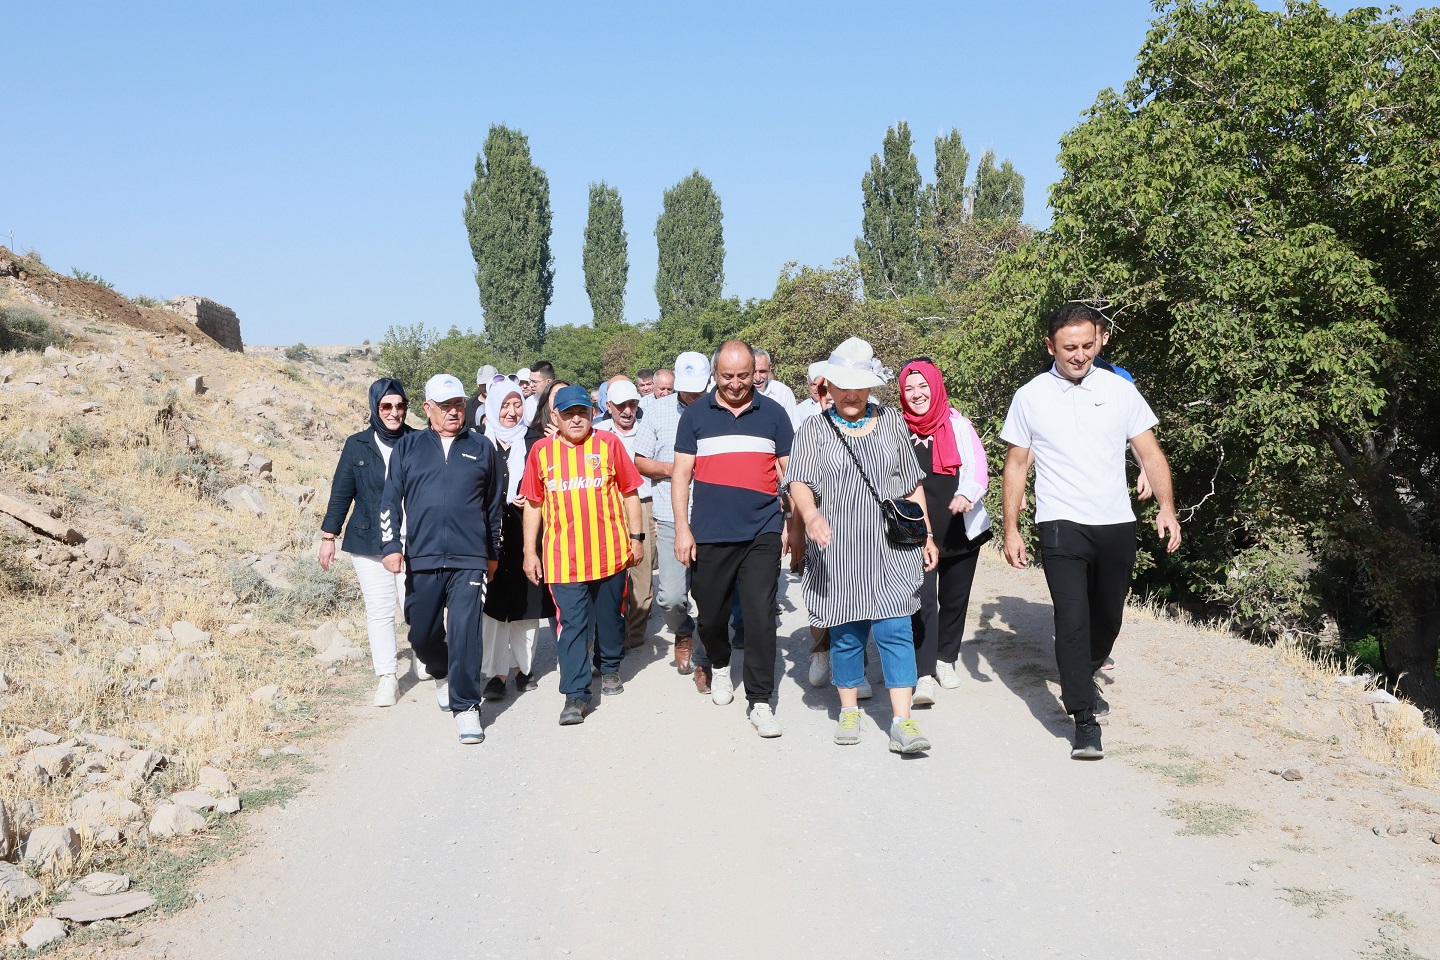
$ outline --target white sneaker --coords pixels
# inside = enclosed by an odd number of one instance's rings
[[[780,737],[783,732],[768,703],[756,703],[751,706],[749,714],[750,721],[762,738],[773,738]]]
[[[936,678],[940,686],[946,689],[957,689],[960,685],[960,681],[956,671],[954,663],[939,661],[936,666]]]
[[[446,711],[451,711],[451,706],[448,687],[448,680],[444,679],[438,679],[434,681],[437,703],[440,709]]]
[[[390,707],[396,705],[398,694],[398,680],[394,674],[385,674],[380,676],[373,702],[376,707]]]
[[[718,705],[725,705],[731,703],[734,698],[734,688],[731,673],[731,669],[728,665],[724,667],[712,667],[711,683],[712,701]]]
[[[870,699],[873,695],[872,687],[868,679],[863,679],[857,689],[857,699]]]
[[[428,670],[422,661],[416,656],[414,659],[414,670],[417,680],[427,680],[432,679]]]
[[[481,717],[480,708],[477,706],[469,710],[455,715],[456,726],[459,739],[462,744],[471,745],[482,743],[484,739],[484,733],[481,723]]]
[[[828,651],[812,652],[809,669],[808,681],[812,687],[823,687],[830,679],[830,664]]]
[[[935,703],[936,681],[933,676],[925,676],[919,678],[916,686],[912,695],[912,706],[931,706]]]

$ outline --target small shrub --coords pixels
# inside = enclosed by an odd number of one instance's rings
[[[287,360],[298,362],[309,361],[315,361],[317,358],[313,352],[302,342],[294,345],[285,349],[284,355]]]
[[[40,587],[36,574],[24,552],[32,546],[24,538],[9,534],[0,534],[0,596],[18,596],[33,592]]]
[[[308,619],[322,619],[349,612],[362,600],[357,583],[352,576],[334,575],[322,570],[313,555],[292,559],[287,576],[292,585],[288,590],[273,592],[262,604],[265,613],[278,622],[292,622]]]
[[[201,453],[172,453],[145,451],[141,454],[140,465],[143,470],[181,486],[194,490],[199,497],[220,503],[220,495],[229,485],[219,462]]]
[[[114,284],[104,279],[100,275],[81,270],[78,268],[72,268],[72,276],[79,280],[100,285],[112,290],[114,289]]]
[[[299,367],[293,363],[286,363],[283,368],[283,372],[290,380],[301,383],[306,382],[306,377]]]
[[[20,257],[22,269],[28,274],[38,277],[42,277],[52,273],[39,254],[34,248],[30,248]]]
[[[51,346],[60,347],[66,342],[42,314],[29,307],[0,307],[0,351],[32,351],[39,352]]]
[[[151,296],[140,294],[130,298],[131,303],[143,307],[156,308],[163,305],[163,300]]]
[[[105,435],[82,422],[77,422],[68,423],[61,431],[59,435],[59,440],[78,454],[102,448],[108,444]]]

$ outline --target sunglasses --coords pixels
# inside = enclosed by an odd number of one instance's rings
[[[402,412],[407,409],[407,404],[403,402],[398,403],[381,403],[377,406],[380,412],[388,412],[397,411]]]
[[[902,369],[915,363],[928,363],[932,365],[939,366],[932,359],[927,356],[918,356],[908,360],[902,365]]]

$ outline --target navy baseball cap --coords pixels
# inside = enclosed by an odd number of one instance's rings
[[[584,387],[577,385],[570,385],[561,389],[555,394],[552,405],[557,412],[578,407],[592,408],[592,400],[588,392]]]

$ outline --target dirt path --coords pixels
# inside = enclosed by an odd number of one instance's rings
[[[643,647],[625,663],[626,690],[577,728],[559,729],[553,643],[542,645],[541,688],[486,713],[487,743],[463,749],[423,683],[391,711],[357,710],[347,733],[327,746],[321,775],[288,808],[258,813],[254,848],[201,882],[199,906],[152,928],[137,953],[188,958],[443,957],[1108,957],[1417,957],[1436,944],[1436,868],[1417,837],[1405,842],[1408,881],[1397,885],[1396,861],[1365,854],[1369,831],[1338,841],[1309,812],[1318,773],[1297,785],[1252,769],[1271,761],[1234,756],[1256,748],[1250,731],[1206,685],[1207,710],[1196,691],[1217,657],[1239,664],[1255,647],[1137,615],[1120,639],[1103,763],[1070,762],[1066,724],[1046,680],[1053,675],[1048,598],[1038,573],[1017,573],[988,560],[980,568],[962,685],[920,716],[935,749],[929,756],[901,759],[884,748],[888,707],[872,699],[863,744],[843,749],[830,742],[836,707],[833,690],[805,684],[809,644],[796,583],[787,583],[781,629],[780,741],[761,741],[744,719],[742,702],[716,707],[669,665],[668,647]],[[1246,820],[1235,837],[1183,835],[1207,813]],[[1291,793],[1268,804],[1253,797],[1272,782]]]

